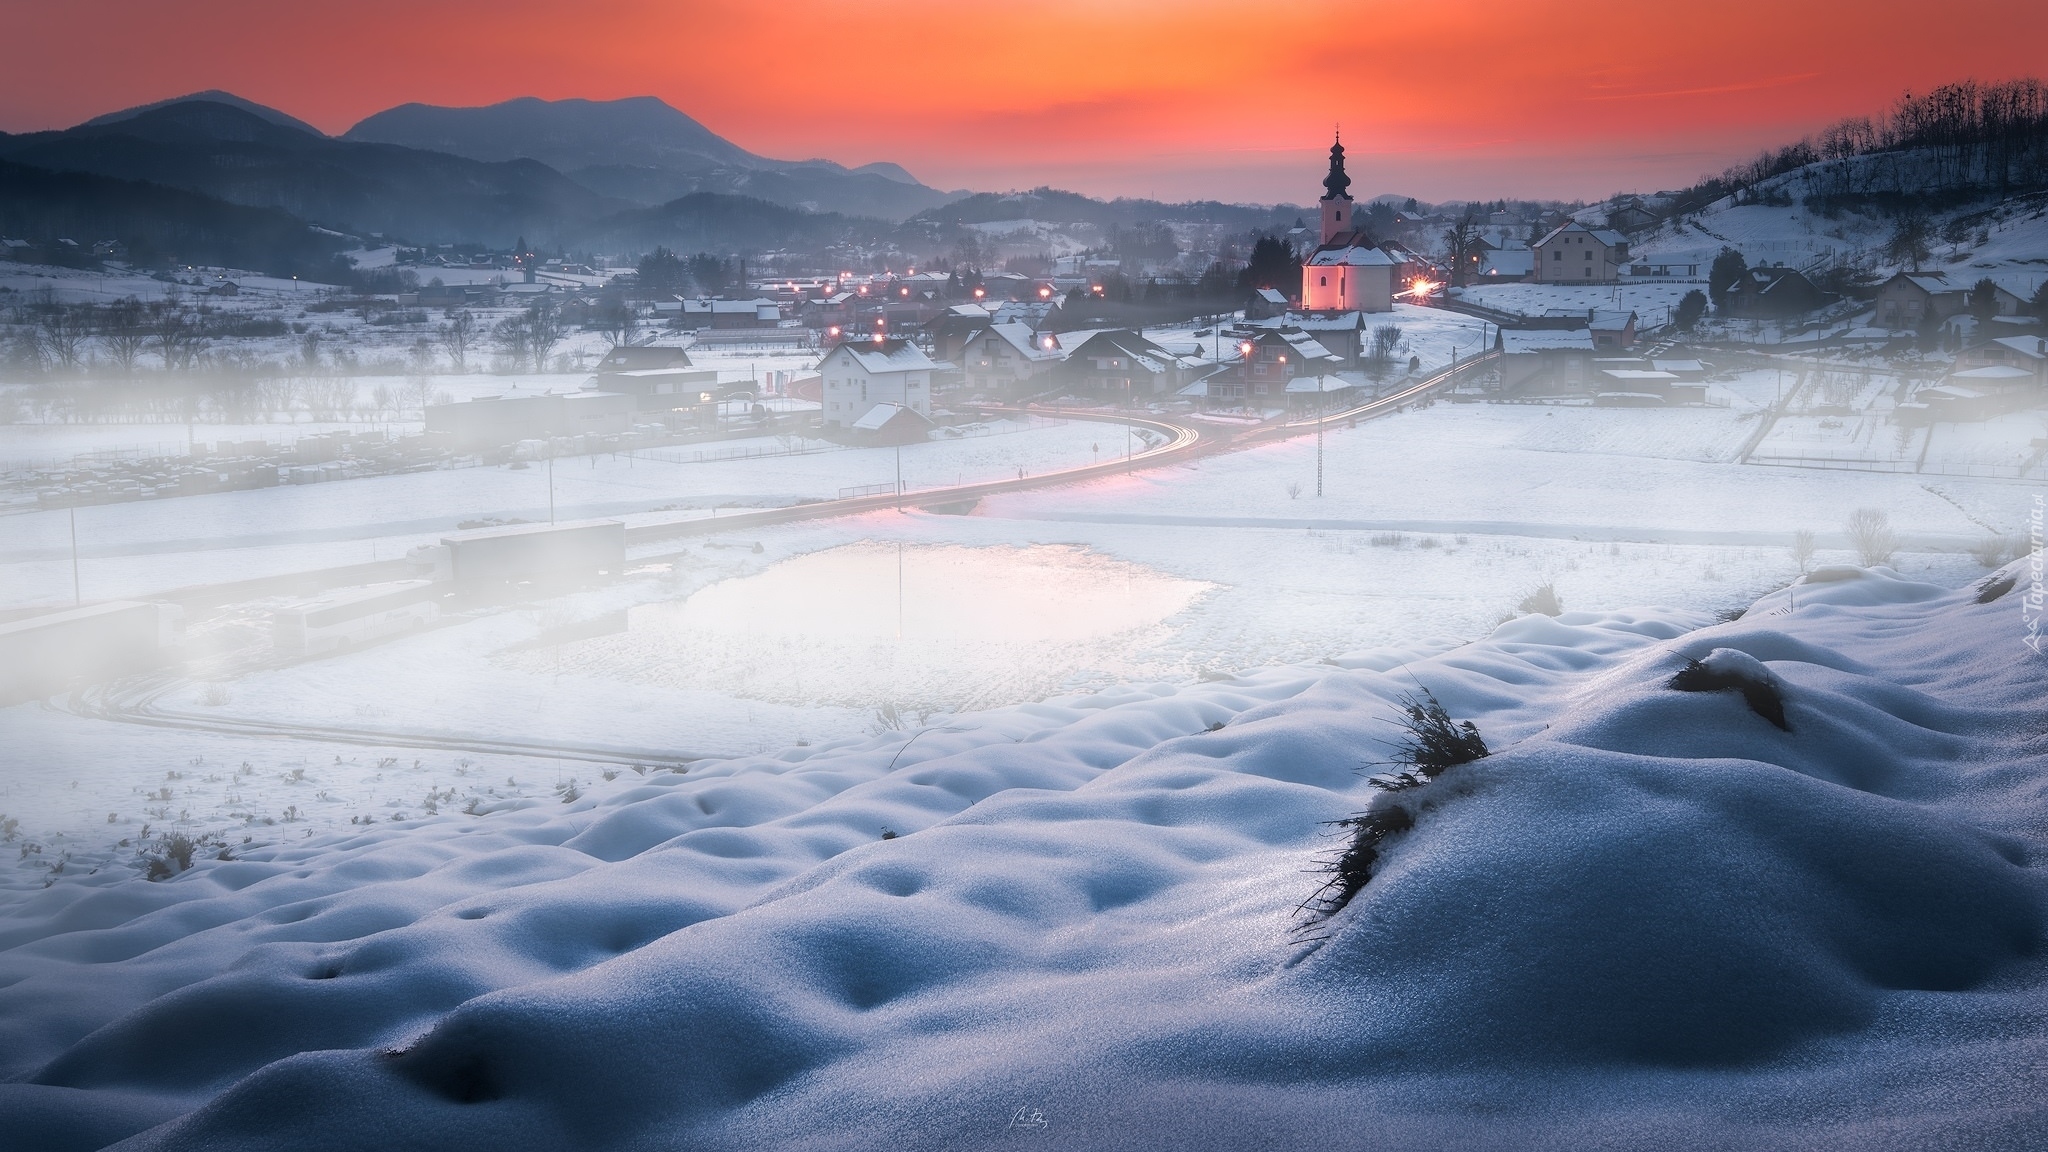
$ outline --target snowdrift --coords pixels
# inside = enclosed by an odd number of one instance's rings
[[[957,718],[941,727],[622,781],[563,805],[414,822],[247,860],[208,862],[168,882],[61,883],[0,915],[0,1146],[146,1149],[971,1148],[1041,1136],[1063,1148],[2031,1148],[2048,1142],[2035,1069],[2048,1054],[2041,844],[2048,811],[2048,664],[2025,647],[2019,596],[1939,589],[1877,570],[1827,570],[1720,625],[1673,610],[1526,617],[1449,652],[1383,653],[1190,687],[1146,686]],[[1366,779],[1387,756],[1399,700],[1425,687],[1495,751],[1397,796],[1415,817],[1350,904],[1322,923],[1303,924],[1335,820],[1386,800]]]

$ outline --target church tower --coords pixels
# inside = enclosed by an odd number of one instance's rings
[[[1339,138],[1330,149],[1330,169],[1323,182],[1326,192],[1321,201],[1321,243],[1328,244],[1339,235],[1353,230],[1353,201],[1348,192],[1351,181],[1344,168],[1344,149]]]

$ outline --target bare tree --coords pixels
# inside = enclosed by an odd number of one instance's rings
[[[78,310],[62,304],[56,304],[42,310],[37,323],[37,327],[45,354],[53,367],[62,370],[72,370],[80,366],[84,343],[90,332],[89,319]]]
[[[151,337],[146,314],[138,300],[128,298],[112,303],[98,315],[96,328],[100,343],[121,373],[132,374],[140,355],[146,347]]]
[[[1444,238],[1451,267],[1451,285],[1462,286],[1466,283],[1467,264],[1477,245],[1478,236],[1475,207],[1468,206],[1456,224],[1445,232]]]
[[[622,298],[613,298],[602,302],[597,306],[595,317],[598,329],[606,342],[608,350],[631,344],[637,329],[638,316],[632,304]]]
[[[559,305],[552,297],[542,296],[527,310],[526,321],[529,331],[530,348],[536,372],[546,372],[546,363],[556,347],[569,335],[569,324]]]
[[[1790,551],[1801,575],[1805,575],[1815,555],[1817,538],[1813,531],[1806,529],[1795,530],[1790,547]]]
[[[149,321],[150,340],[154,344],[168,371],[176,371],[190,367],[202,344],[199,330],[184,311],[173,302],[156,305],[151,311]]]
[[[1871,508],[1860,508],[1853,513],[1847,522],[1846,531],[1852,548],[1857,552],[1859,563],[1867,567],[1890,564],[1900,543],[1898,534],[1889,524],[1888,515],[1882,510]]]
[[[1886,242],[1885,256],[1898,262],[1908,264],[1913,271],[1918,271],[1922,263],[1932,255],[1929,239],[1931,234],[1930,223],[1925,213],[1916,209],[1910,209],[1901,213],[1894,221],[1893,231]]]
[[[477,324],[474,316],[466,310],[459,309],[447,313],[447,320],[439,326],[438,333],[441,344],[448,352],[454,371],[461,374],[467,371],[467,355],[476,338]]]
[[[552,298],[544,296],[537,299],[524,312],[501,321],[494,331],[500,351],[517,366],[523,367],[530,363],[534,372],[545,372],[548,360],[554,350],[569,334],[569,325],[559,306]]]
[[[523,370],[532,358],[532,335],[524,313],[503,319],[495,326],[492,333],[499,353],[505,357],[515,371]]]

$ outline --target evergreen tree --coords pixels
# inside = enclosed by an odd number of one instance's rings
[[[1731,247],[1723,247],[1710,267],[1708,293],[1716,310],[1724,309],[1727,294],[1732,286],[1748,273],[1748,265],[1742,253]]]
[[[1687,331],[1693,330],[1708,309],[1708,298],[1698,290],[1694,289],[1688,292],[1680,301],[1674,314],[1674,323],[1680,330]]]

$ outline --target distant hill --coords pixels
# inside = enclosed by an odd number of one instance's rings
[[[241,110],[275,125],[296,130],[313,136],[325,136],[319,129],[290,115],[221,90],[209,90],[150,103],[101,115],[86,121],[78,127],[98,127],[133,119],[144,114],[177,105],[193,103],[217,103]]]
[[[817,248],[846,241],[874,239],[888,225],[869,219],[813,213],[747,197],[700,191],[656,207],[627,211],[593,223],[575,238],[576,245],[602,251],[648,251],[660,245],[678,251],[746,252],[780,248]]]
[[[0,161],[0,235],[48,246],[65,237],[86,246],[107,238],[127,244],[132,262],[145,266],[168,261],[251,269],[279,276],[301,275],[313,280],[341,283],[349,273],[337,254],[343,243],[278,210],[235,205],[183,190],[77,172],[55,172]]]
[[[484,107],[462,108],[406,104],[369,117],[343,134],[346,140],[400,145],[493,162],[527,159],[547,164],[601,194],[655,206],[699,191],[744,195],[807,210],[899,220],[954,198],[920,183],[898,165],[878,162],[854,170],[826,160],[783,161],[758,156],[725,139],[656,97],[639,97],[612,101],[548,100],[526,97]]]
[[[235,204],[274,208],[337,230],[402,237],[417,242],[474,241],[507,246],[522,234],[536,243],[550,243],[572,228],[626,207],[532,160],[487,163],[431,151],[331,139],[275,111],[208,94],[117,114],[67,130],[0,137],[0,159],[55,171],[84,172],[187,189]]]
[[[1295,219],[1309,214],[1307,209],[1292,205],[1259,206],[1197,201],[1171,204],[1145,199],[1100,200],[1072,192],[1043,187],[1024,192],[975,194],[917,214],[911,224],[955,225],[1026,219],[1052,223],[1128,227],[1160,222],[1201,222],[1241,231],[1289,226]]]

